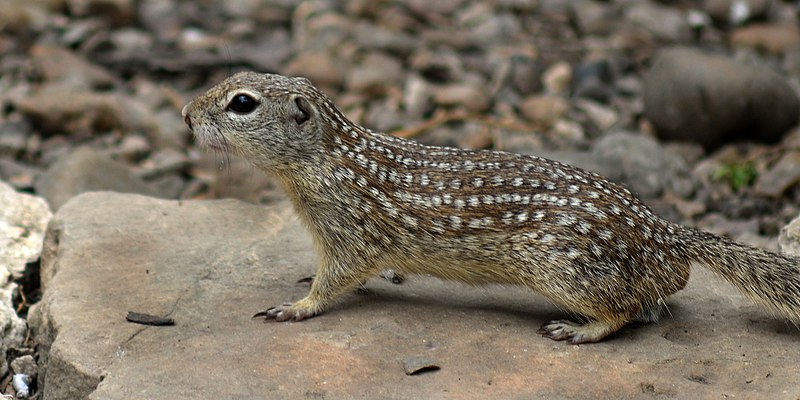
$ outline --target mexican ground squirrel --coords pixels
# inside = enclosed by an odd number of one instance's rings
[[[666,297],[685,287],[692,262],[703,264],[734,285],[755,302],[800,323],[800,260],[739,244],[717,236],[666,221],[656,215],[626,189],[595,174],[543,158],[496,151],[477,151],[428,146],[368,130],[348,121],[338,109],[306,79],[248,72],[234,75],[185,106],[181,114],[200,142],[215,150],[235,152],[278,178],[300,217],[310,231],[321,260],[308,296],[294,303],[278,305],[256,315],[268,319],[297,321],[320,314],[340,295],[351,290],[388,266],[401,273],[428,275],[474,285],[507,284],[527,286],[565,309],[588,318],[584,324],[563,320],[545,323],[539,332],[549,338],[579,343],[599,341],[632,320],[654,322],[660,316]]]

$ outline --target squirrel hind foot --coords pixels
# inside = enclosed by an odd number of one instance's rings
[[[565,340],[572,344],[593,343],[601,340],[620,329],[627,321],[622,319],[604,321],[600,320],[595,320],[582,324],[566,320],[555,320],[544,324],[537,332],[543,336],[558,341]]]

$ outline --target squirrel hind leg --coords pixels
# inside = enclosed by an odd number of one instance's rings
[[[651,324],[659,322],[660,318],[664,313],[666,307],[663,303],[659,302],[660,303],[653,304],[643,305],[641,309],[633,318],[633,322],[644,324]]]
[[[566,320],[555,320],[544,324],[537,332],[543,336],[558,341],[565,340],[572,344],[591,343],[597,342],[620,329],[628,322],[626,318],[613,318],[602,320],[593,320],[583,324],[578,323]]]

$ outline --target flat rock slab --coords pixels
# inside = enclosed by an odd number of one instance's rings
[[[797,398],[800,394],[800,330],[750,304],[733,289],[702,270],[695,271],[688,288],[668,300],[670,313],[661,324],[626,328],[602,343],[576,346],[548,340],[534,333],[542,323],[565,314],[524,289],[493,287],[481,289],[419,277],[397,286],[376,278],[367,284],[368,293],[349,295],[328,313],[299,323],[267,323],[249,318],[258,310],[304,296],[308,288],[297,280],[314,274],[316,258],[308,235],[286,205],[265,208],[234,201],[166,201],[131,194],[89,193],[74,198],[57,212],[47,234],[42,270],[45,297],[32,313],[31,323],[45,353],[39,361],[45,369],[44,399],[240,399],[305,398],[319,399],[518,398],[532,399],[573,398]],[[128,310],[173,318],[176,326],[148,327],[126,322]],[[406,376],[404,361],[422,358],[440,369]]]

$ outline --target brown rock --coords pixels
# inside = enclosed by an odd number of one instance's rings
[[[736,30],[732,33],[730,40],[732,46],[737,47],[747,47],[777,55],[784,54],[786,50],[800,45],[800,29],[794,25],[777,25],[756,24],[743,27]]]

